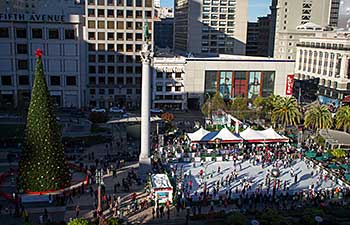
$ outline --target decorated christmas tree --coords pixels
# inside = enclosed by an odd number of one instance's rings
[[[43,70],[42,56],[42,52],[39,48],[35,53],[36,57],[36,66],[34,83],[32,91],[30,104],[28,112],[26,130],[25,143],[23,147],[18,172],[18,190],[26,192],[44,192],[56,190],[69,186],[71,177],[68,164],[65,159],[64,150],[61,140],[61,135],[54,112],[53,105],[50,98]]]

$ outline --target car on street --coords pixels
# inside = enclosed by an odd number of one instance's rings
[[[163,110],[161,109],[156,108],[153,108],[149,110],[151,111],[149,112],[154,113],[163,113]]]
[[[122,115],[122,118],[129,118],[131,116],[127,113],[126,113]]]
[[[114,113],[124,113],[124,110],[120,108],[116,107],[111,107],[109,110],[109,112]]]
[[[106,109],[102,108],[94,108],[90,110],[92,111],[90,112],[94,112],[105,113],[106,111]]]

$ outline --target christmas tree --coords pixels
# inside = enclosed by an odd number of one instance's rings
[[[65,159],[64,150],[61,140],[61,135],[54,112],[43,71],[42,52],[39,48],[35,53],[36,57],[36,64],[35,77],[27,119],[25,143],[23,147],[18,172],[18,180],[17,184],[20,191],[29,192],[44,192],[56,190],[69,186],[71,177],[68,164]]]

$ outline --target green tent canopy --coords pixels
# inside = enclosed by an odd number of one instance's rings
[[[307,151],[306,153],[305,151],[305,156],[309,158],[315,158],[316,156],[316,152],[312,151]]]
[[[339,169],[339,166],[337,164],[333,163],[331,164],[330,165],[329,163],[328,168],[333,169]]]

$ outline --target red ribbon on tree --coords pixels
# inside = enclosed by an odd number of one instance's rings
[[[41,49],[38,48],[35,53],[35,56],[38,58],[42,58],[43,53]]]

